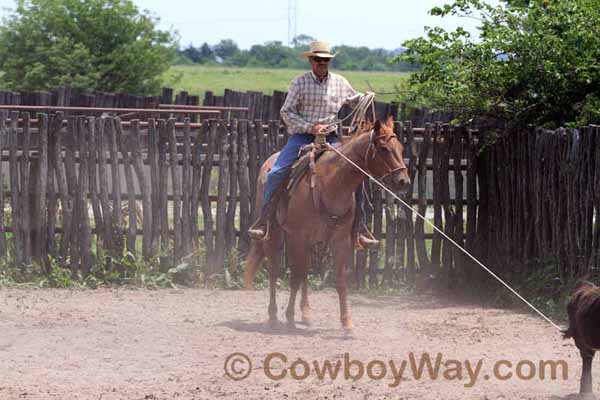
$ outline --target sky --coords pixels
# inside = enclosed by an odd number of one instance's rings
[[[428,15],[428,10],[435,6],[451,2],[447,0],[293,0],[296,4],[296,32],[329,41],[331,45],[345,45],[392,49],[400,47],[403,41],[423,35],[425,26],[441,26],[449,31],[461,26],[476,35],[476,20],[456,17],[435,17]],[[141,9],[147,9],[162,20],[158,26],[162,29],[171,29],[179,33],[181,47],[191,44],[197,46],[203,43],[216,44],[222,39],[232,39],[242,48],[247,49],[254,44],[262,44],[268,41],[288,42],[288,0],[132,0]],[[8,14],[4,8],[14,8],[15,0],[0,0],[0,16]],[[498,4],[499,0],[490,0],[491,4]]]

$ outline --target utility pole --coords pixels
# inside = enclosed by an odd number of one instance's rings
[[[288,0],[288,46],[293,46],[294,39],[297,35],[297,24],[298,2],[300,0]]]

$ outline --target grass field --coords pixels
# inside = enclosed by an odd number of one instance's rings
[[[259,91],[269,95],[274,90],[287,91],[291,80],[306,70],[247,68],[223,67],[211,67],[196,65],[181,65],[172,67],[164,74],[164,85],[173,88],[177,91],[185,90],[194,95],[198,94],[203,97],[205,91],[209,90],[221,96],[226,88],[234,90],[247,91]],[[333,71],[340,73],[346,77],[356,90],[363,92],[367,90],[378,92],[390,92],[405,89],[408,74],[395,72]],[[396,99],[397,95],[378,95],[377,100],[389,102]]]

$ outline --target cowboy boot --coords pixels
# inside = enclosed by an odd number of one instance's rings
[[[374,236],[368,229],[366,225],[363,225],[359,234],[358,241],[360,245],[364,248],[373,248],[378,247],[380,242]]]
[[[253,239],[261,241],[268,239],[269,225],[274,216],[276,210],[276,206],[279,201],[279,189],[273,195],[266,206],[262,209],[259,217],[255,223],[249,228],[247,232],[249,236]]]
[[[368,229],[366,223],[365,217],[364,202],[365,201],[364,186],[359,187],[355,194],[357,203],[359,204],[358,210],[357,210],[355,223],[360,227],[357,238],[356,242],[356,247],[364,249],[367,248],[374,248],[379,246],[379,242],[374,236]]]
[[[249,236],[253,239],[261,241],[266,239],[266,235],[268,220],[268,212],[261,212],[260,216],[248,230],[247,232]]]

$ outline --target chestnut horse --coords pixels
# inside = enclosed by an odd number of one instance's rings
[[[307,296],[307,277],[310,266],[310,251],[312,246],[318,243],[326,243],[332,251],[336,272],[336,287],[339,297],[341,322],[344,329],[351,329],[352,324],[347,302],[346,268],[353,251],[352,231],[356,206],[354,193],[365,178],[364,174],[335,152],[329,150],[315,164],[314,189],[310,187],[311,175],[307,174],[296,184],[287,202],[280,202],[275,223],[271,223],[270,236],[262,242],[253,241],[246,262],[244,279],[246,288],[250,288],[261,262],[266,256],[269,270],[270,298],[268,310],[270,322],[277,322],[276,289],[284,232],[290,271],[290,296],[286,314],[288,324],[295,327],[294,310],[297,291],[302,286],[301,312],[303,321],[308,324],[310,320],[310,309]],[[371,130],[357,134],[336,149],[373,176],[384,181],[392,191],[406,191],[411,183],[403,159],[403,147],[393,130],[393,117],[383,123],[376,121]],[[277,152],[262,165],[257,184],[257,209],[261,207],[267,168],[277,156]]]

